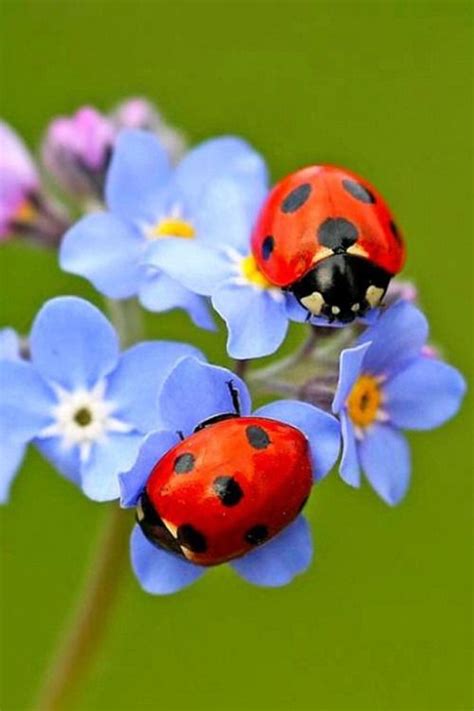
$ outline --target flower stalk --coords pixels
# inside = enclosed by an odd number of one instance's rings
[[[97,544],[92,563],[88,566],[89,574],[81,593],[71,621],[46,674],[34,708],[38,711],[62,711],[71,707],[71,701],[80,683],[86,674],[105,632],[118,593],[119,587],[128,558],[128,541],[130,530],[130,515],[115,504],[110,506]]]

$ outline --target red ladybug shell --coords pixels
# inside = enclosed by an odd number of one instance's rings
[[[274,536],[295,519],[309,495],[312,483],[312,469],[307,439],[299,430],[287,424],[268,419],[255,417],[237,417],[221,421],[194,433],[170,450],[155,466],[147,482],[145,502],[139,506],[138,519],[146,536],[155,543],[182,555],[196,564],[210,566],[238,557]]]
[[[386,203],[373,186],[361,177],[347,170],[328,165],[306,167],[286,177],[274,187],[263,206],[252,235],[252,251],[260,269],[270,282],[281,287],[289,286],[309,272],[313,266],[325,258],[341,250],[365,258],[393,275],[400,271],[404,263],[405,251],[402,238]],[[347,248],[337,244],[337,236],[325,229],[336,221],[348,223],[355,228],[355,242]]]

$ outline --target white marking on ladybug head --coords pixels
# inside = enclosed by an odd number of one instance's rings
[[[360,309],[360,305],[359,303],[355,303],[351,306],[351,310],[354,312],[358,312]]]
[[[137,520],[139,523],[143,521],[145,517],[141,501],[140,499],[137,504],[136,514],[137,518]]]
[[[337,306],[332,306],[331,309],[332,314],[337,315],[340,313],[340,308]]]
[[[372,285],[367,288],[365,297],[370,306],[373,308],[379,305],[384,294],[384,289]]]
[[[302,304],[311,314],[315,315],[319,315],[325,302],[323,297],[321,293],[317,292],[313,292],[313,293],[301,299]]]
[[[164,519],[162,519],[163,524],[172,536],[172,537],[176,539],[177,537],[177,526]]]

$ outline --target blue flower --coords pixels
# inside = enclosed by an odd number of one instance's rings
[[[180,358],[191,355],[202,357],[198,350],[185,344],[161,341],[140,343],[120,354],[117,334],[109,322],[97,309],[84,300],[72,297],[60,297],[47,302],[40,311],[33,324],[29,341],[32,361],[13,358],[0,360],[1,401],[0,406],[0,425],[3,447],[0,476],[0,493],[4,500],[28,443],[32,442],[61,473],[81,487],[88,497],[101,501],[117,498],[119,494],[118,473],[132,465],[145,435],[157,426],[157,395],[163,381]]]
[[[151,251],[157,253],[168,243],[197,243],[208,238],[208,233],[218,239],[242,219],[239,213],[233,214],[231,223],[219,221],[220,213],[215,209],[211,187],[217,185],[225,177],[233,180],[246,205],[260,201],[260,195],[266,183],[266,168],[262,159],[241,139],[230,137],[222,137],[205,142],[189,152],[173,170],[167,151],[152,133],[126,129],[119,135],[107,176],[105,190],[108,212],[90,214],[82,219],[66,233],[60,252],[60,262],[63,269],[88,278],[100,292],[113,299],[122,299],[137,295],[143,306],[151,311],[164,311],[177,307],[185,309],[197,325],[206,328],[214,328],[205,300],[153,265],[148,257]]]
[[[160,393],[159,402],[162,429],[149,435],[144,442],[137,460],[129,471],[121,475],[122,506],[135,506],[157,461],[180,441],[179,432],[185,437],[193,433],[197,425],[212,416],[234,411],[227,384],[231,380],[239,395],[241,415],[248,416],[251,411],[251,399],[245,383],[228,370],[200,362],[193,357],[182,359],[167,378]],[[253,584],[274,587],[284,585],[308,567],[312,556],[312,545],[308,525],[301,515],[280,534],[252,552],[230,562],[231,567],[240,575]],[[307,404],[295,401],[279,401],[256,409],[254,415],[286,422],[300,429],[309,440],[314,477],[317,481],[328,472],[338,457],[340,439],[339,424],[335,418]],[[132,532],[131,549],[132,566],[142,587],[152,594],[166,594],[178,591],[198,579],[206,569],[153,546],[145,537],[137,524]]]
[[[8,498],[10,488],[13,476],[23,461],[26,451],[26,445],[22,442],[8,441],[1,431],[0,434],[0,460],[5,476],[0,476],[0,503],[4,503]],[[0,330],[0,362],[4,360],[11,361],[15,361],[20,360],[20,340],[17,333],[12,328],[4,328]]]
[[[0,329],[0,360],[15,360],[20,359],[21,355],[20,339],[15,330],[10,328]]]
[[[270,283],[259,269],[251,250],[251,236],[256,217],[265,197],[263,186],[254,195],[256,199],[249,201],[234,181],[223,179],[209,189],[206,195],[213,221],[206,231],[206,238],[192,242],[180,240],[167,240],[153,246],[148,250],[147,263],[161,270],[193,292],[210,297],[214,308],[226,322],[228,331],[227,351],[232,357],[238,359],[258,358],[274,353],[284,340],[288,329],[289,321],[308,322],[314,325],[340,327],[344,324],[336,322],[329,324],[326,318],[312,316],[302,307],[292,293],[283,290]],[[365,323],[372,323],[378,316],[378,309],[373,309],[361,320]]]
[[[396,505],[403,497],[409,485],[411,464],[408,445],[400,429],[426,430],[439,426],[455,415],[459,408],[466,388],[464,379],[456,369],[447,364],[426,355],[425,346],[428,334],[428,324],[423,314],[412,304],[400,301],[388,309],[375,324],[366,330],[355,346],[341,352],[339,381],[333,402],[333,412],[340,417],[343,442],[343,450],[339,473],[345,482],[356,487],[360,486],[361,468],[371,485],[381,498],[391,505]]]

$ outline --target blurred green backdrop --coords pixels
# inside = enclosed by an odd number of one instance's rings
[[[169,119],[186,130],[193,141],[228,131],[245,136],[267,156],[274,179],[306,163],[325,161],[346,165],[368,177],[388,196],[408,238],[409,255],[406,275],[416,279],[431,321],[433,339],[443,345],[447,357],[465,372],[471,367],[472,319],[472,176],[471,3],[457,2],[138,2],[54,2],[2,1],[2,114],[35,146],[49,117],[89,102],[105,109],[126,96],[143,94],[158,102]],[[128,571],[105,642],[76,706],[83,711],[172,711],[433,710],[473,709],[470,691],[471,651],[471,516],[472,443],[467,402],[462,415],[438,432],[413,436],[413,483],[405,503],[392,511],[366,487],[356,493],[332,475],[315,490],[309,509],[318,552],[311,570],[288,588],[272,591],[256,589],[222,568],[176,597],[156,599],[141,592]],[[88,501],[32,452],[14,487],[11,504],[3,511],[1,708],[5,711],[30,709],[36,687],[79,588],[105,509]],[[54,256],[12,244],[2,250],[2,321],[24,330],[44,300],[57,294],[76,293],[101,301],[83,281],[59,272]],[[225,359],[223,334],[216,342],[191,327],[184,316],[148,317],[148,335],[198,339],[213,359]]]

